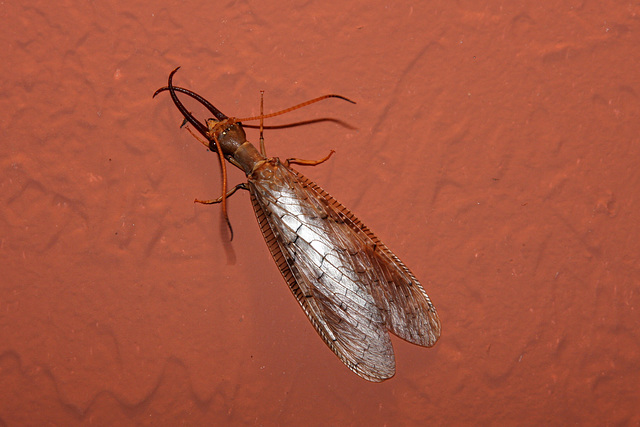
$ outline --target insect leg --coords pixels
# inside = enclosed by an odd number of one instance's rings
[[[241,183],[237,185],[232,189],[225,195],[225,198],[228,198],[232,195],[239,189],[249,190],[248,189],[245,183]],[[220,197],[214,200],[202,200],[196,199],[195,198],[194,203],[208,204],[214,204],[221,203],[223,199],[223,196],[220,196]]]
[[[266,157],[266,151],[264,141],[263,130],[264,128],[263,123],[264,119],[263,114],[263,105],[264,91],[262,90],[259,92],[261,93],[260,110],[260,122],[259,131],[260,138],[259,138],[261,154]]]
[[[294,158],[289,158],[285,160],[284,165],[289,166],[291,164],[296,164],[310,166],[314,166],[322,163],[328,160],[335,152],[335,150],[331,150],[329,154],[325,157],[323,159],[317,160],[306,160]]]
[[[185,126],[187,124],[187,120],[185,119],[182,124],[181,127],[185,127],[185,128],[192,136],[206,147],[209,149],[211,149],[210,144],[209,142],[206,142],[194,133],[190,128]]]

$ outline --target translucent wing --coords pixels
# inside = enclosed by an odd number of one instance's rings
[[[276,159],[270,159],[254,171],[248,182],[256,215],[267,244],[278,266],[294,295],[323,340],[346,365],[360,376],[371,381],[382,381],[393,376],[395,372],[393,349],[387,331],[418,345],[429,346],[434,345],[440,334],[440,323],[434,307],[420,284],[399,259],[365,226],[352,214],[323,190],[297,172],[284,166]]]

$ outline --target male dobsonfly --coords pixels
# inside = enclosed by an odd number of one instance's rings
[[[154,95],[169,90],[173,102],[185,118],[206,140],[205,145],[219,156],[223,175],[223,193],[220,198],[200,203],[222,203],[226,219],[226,199],[239,189],[248,190],[259,225],[267,245],[286,282],[315,329],[330,349],[353,371],[366,380],[377,382],[391,378],[395,372],[395,362],[392,344],[388,332],[417,345],[431,347],[439,339],[441,326],[436,310],[420,283],[409,270],[371,231],[348,210],[321,188],[290,167],[291,163],[313,165],[326,161],[281,160],[266,157],[262,140],[262,120],[280,113],[241,119],[227,117],[201,96],[187,89],[173,86],[172,79],[178,68],[169,75],[168,85],[157,90]],[[195,118],[178,99],[177,91],[193,98],[209,110],[215,118],[206,119],[206,125]],[[247,181],[226,192],[226,171],[223,157],[246,173]],[[260,151],[247,141],[241,121],[260,120],[261,138]],[[346,98],[336,95],[327,95],[291,108],[286,111],[329,97]]]

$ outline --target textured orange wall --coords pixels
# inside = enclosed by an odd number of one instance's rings
[[[141,2],[5,2],[0,8],[0,264],[0,425],[213,425],[368,425],[449,424],[546,425],[639,423],[640,343],[640,196],[640,7],[632,3],[561,1],[550,7],[534,1],[462,1],[400,2],[167,1]],[[193,204],[193,199],[219,196],[218,160],[179,126],[181,119],[168,96],[150,97],[178,64],[177,84],[201,93],[228,115],[245,116],[258,113],[259,91],[264,89],[266,110],[277,110],[325,93],[339,93],[359,102],[354,106],[333,99],[268,122],[273,125],[323,118],[342,120],[266,131],[268,153],[279,157],[319,158],[337,149],[329,163],[302,171],[357,214],[421,279],[442,317],[443,337],[432,350],[394,340],[398,374],[388,382],[370,385],[347,370],[318,338],[283,282],[262,240],[246,193],[238,193],[228,203],[236,239],[228,243],[218,208]],[[236,170],[229,175],[233,185],[244,178]]]

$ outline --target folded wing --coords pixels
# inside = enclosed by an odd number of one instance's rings
[[[440,323],[434,307],[420,284],[399,259],[365,226],[350,212],[319,187],[297,172],[274,160],[264,165],[268,173],[253,173],[248,182],[256,215],[267,244],[278,266],[294,295],[323,340],[346,365],[360,376],[371,381],[384,381],[395,374],[395,363],[392,346],[387,331],[418,345],[432,346],[440,335]]]

